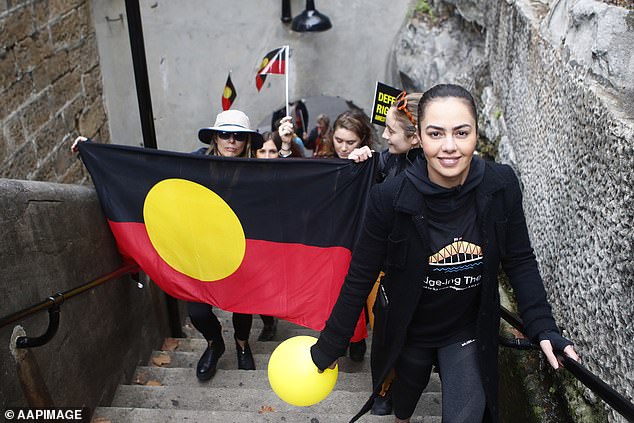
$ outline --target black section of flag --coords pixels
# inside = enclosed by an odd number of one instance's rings
[[[246,238],[251,239],[302,244],[321,247],[336,246],[351,248],[358,232],[374,171],[374,159],[358,165],[348,160],[275,159],[271,160],[227,158],[170,152],[132,147],[85,142],[79,144],[80,155],[92,177],[106,217],[115,222],[143,222],[143,205],[149,190],[160,181],[173,178],[185,179],[203,185],[217,194],[231,207],[243,226]]]

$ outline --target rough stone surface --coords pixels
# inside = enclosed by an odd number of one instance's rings
[[[433,18],[429,16],[424,16],[416,18],[406,25],[399,35],[395,45],[395,58],[394,65],[396,73],[396,80],[400,80],[404,88],[411,91],[421,92],[438,83],[456,83],[471,87],[473,80],[473,70],[482,68],[485,64],[484,37],[480,34],[479,27],[466,21],[457,15],[447,13],[445,16]],[[462,34],[457,38],[455,34]]]
[[[559,47],[565,60],[570,63],[575,63],[600,84],[611,89],[616,93],[629,97],[629,107],[630,117],[634,112],[633,105],[631,100],[634,95],[634,61],[631,52],[634,41],[634,11],[612,6],[592,0],[560,0],[553,5],[547,17],[542,23],[541,34],[555,46]]]
[[[0,9],[0,31],[2,38],[0,49],[0,124],[3,129],[0,144],[0,177],[74,183],[87,182],[86,177],[80,172],[60,169],[59,165],[63,163],[58,154],[60,147],[70,156],[68,149],[73,139],[83,130],[82,135],[93,137],[100,135],[100,142],[109,142],[109,132],[106,128],[108,118],[103,105],[103,93],[94,26],[92,22],[90,2],[86,0],[59,0],[42,2],[29,0],[3,2],[4,7]],[[16,116],[21,119],[24,136],[13,137],[7,128],[15,128]],[[37,147],[37,160],[31,160],[30,154]]]
[[[634,264],[632,260],[634,209],[633,197],[634,179],[634,123],[613,99],[612,89],[598,84],[595,78],[587,78],[588,68],[570,63],[561,50],[552,45],[512,7],[504,6],[499,9],[497,30],[488,32],[492,47],[505,38],[507,48],[491,48],[490,67],[495,90],[503,105],[508,143],[522,177],[525,209],[532,238],[549,296],[559,323],[577,344],[587,367],[606,382],[629,398],[634,398],[634,347],[631,342],[634,294],[633,285]],[[632,57],[632,51],[621,50],[619,55]],[[613,411],[613,421],[625,421]],[[622,101],[629,95],[622,89]]]
[[[117,269],[121,263],[110,231],[104,219],[94,190],[83,186],[0,179],[0,261],[2,268],[0,275],[0,295],[3,299],[2,317],[38,303],[59,292],[67,291]],[[102,403],[110,401],[116,387],[121,381],[130,379],[137,363],[147,360],[150,350],[159,346],[165,334],[165,322],[156,316],[161,310],[152,298],[158,294],[152,285],[140,290],[129,277],[120,277],[66,301],[61,308],[60,325],[57,335],[47,344],[32,350],[54,402],[57,406],[85,406],[93,408]],[[9,354],[8,346],[13,324],[0,329],[0,408],[26,406],[18,381],[14,361]],[[46,311],[15,322],[23,326],[29,336],[40,336],[48,326]]]

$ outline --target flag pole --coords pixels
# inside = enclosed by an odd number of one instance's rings
[[[286,116],[290,116],[289,92],[289,80],[290,64],[289,45],[285,45],[284,47],[285,51],[285,64],[286,70],[285,68],[286,81],[286,85],[285,89],[286,93]]]

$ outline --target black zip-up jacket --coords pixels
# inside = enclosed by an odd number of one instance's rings
[[[365,301],[382,267],[386,273],[383,282],[387,294],[388,304],[386,310],[377,310],[373,338],[373,342],[381,342],[384,363],[375,384],[373,394],[352,422],[369,410],[382,382],[396,362],[405,340],[407,329],[422,293],[421,282],[427,273],[427,264],[431,251],[428,240],[427,218],[424,214],[423,195],[417,187],[417,174],[426,170],[426,160],[420,156],[409,170],[372,187],[362,232],[354,250],[348,273],[335,306],[317,342],[311,349],[312,358],[318,368],[324,369],[339,357],[343,355]],[[487,400],[484,422],[498,422],[498,375],[497,360],[499,321],[500,317],[497,275],[500,263],[508,276],[513,287],[526,332],[532,341],[537,342],[541,333],[559,333],[553,317],[530,241],[523,211],[520,187],[513,170],[508,166],[486,161],[484,165],[484,175],[476,190],[477,221],[482,239],[483,263],[480,304],[477,314],[476,329],[480,367]]]

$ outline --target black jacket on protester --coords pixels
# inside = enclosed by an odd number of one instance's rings
[[[379,272],[383,267],[386,274],[383,283],[388,303],[376,301],[373,343],[378,342],[383,356],[375,359],[381,365],[380,376],[375,380],[372,395],[353,421],[369,410],[384,380],[395,363],[404,344],[408,327],[423,291],[421,282],[428,273],[428,262],[431,251],[421,183],[421,178],[427,177],[427,163],[422,155],[407,170],[372,187],[362,232],[354,250],[349,270],[337,301],[316,344],[311,349],[311,355],[318,368],[324,369],[344,354],[358,317]],[[498,340],[500,309],[497,276],[500,263],[508,276],[513,287],[527,335],[536,343],[544,333],[559,334],[551,310],[530,242],[522,205],[522,196],[517,178],[509,166],[486,161],[473,157],[470,173],[479,168],[484,174],[475,191],[475,201],[478,225],[482,239],[483,261],[480,298],[476,324],[478,355],[487,404],[484,422],[498,422]]]

